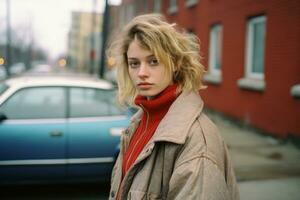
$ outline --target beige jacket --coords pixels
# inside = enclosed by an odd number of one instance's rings
[[[130,139],[138,124],[142,114],[141,110],[134,116],[130,125],[122,134],[120,153],[113,170],[111,183],[110,200],[116,199],[118,190],[120,187],[120,199],[139,200],[152,200],[156,199],[179,200],[235,200],[239,199],[239,194],[233,169],[227,150],[226,146],[220,136],[216,127],[202,112],[203,106],[203,102],[198,94],[193,92],[187,93],[183,92],[175,101],[171,106],[168,112],[159,125],[156,131],[135,162],[124,178],[121,184],[123,154],[128,146]]]

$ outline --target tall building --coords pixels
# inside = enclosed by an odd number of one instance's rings
[[[72,21],[70,30],[69,34],[68,51],[69,63],[70,67],[77,71],[93,73],[97,73],[98,68],[99,64],[101,47],[102,19],[102,14],[90,12],[72,12]]]

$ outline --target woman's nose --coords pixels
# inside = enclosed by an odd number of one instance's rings
[[[138,72],[138,76],[141,77],[145,77],[149,76],[149,72],[148,67],[146,63],[141,63],[140,68]]]

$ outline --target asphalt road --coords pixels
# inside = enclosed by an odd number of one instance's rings
[[[99,184],[91,184],[69,185],[45,185],[39,186],[41,185],[19,186],[5,186],[0,187],[0,199],[3,200],[62,200],[104,200],[108,199],[109,187],[109,183],[103,183]]]

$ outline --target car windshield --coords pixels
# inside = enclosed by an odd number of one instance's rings
[[[7,85],[4,83],[0,83],[0,94],[1,96],[3,92],[4,93],[8,88],[8,85]]]

